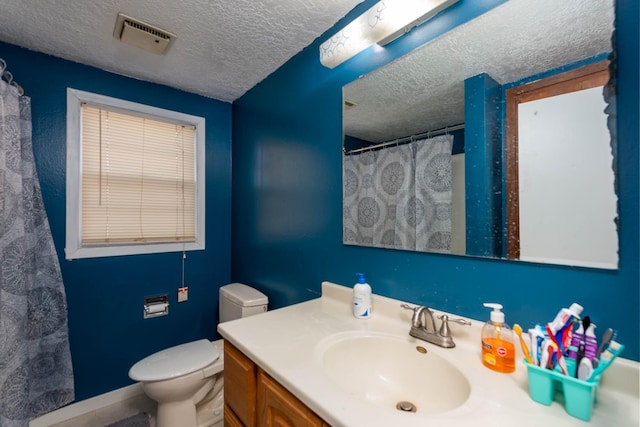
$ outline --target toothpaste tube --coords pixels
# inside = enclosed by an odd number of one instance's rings
[[[547,324],[547,330],[549,335],[553,337],[559,348],[559,350],[563,355],[570,344],[571,334],[573,327],[573,322],[576,320],[580,320],[580,314],[582,313],[583,307],[577,303],[573,303],[569,308],[562,308],[558,313],[552,322]]]
[[[545,339],[545,335],[540,325],[536,325],[536,327],[528,330],[529,335],[531,343],[529,349],[530,347],[531,356],[533,360],[534,364],[540,366],[540,361],[542,350],[542,344]]]
[[[569,308],[562,308],[558,313],[552,322],[547,325],[554,337],[561,331],[570,326],[574,320],[580,320],[580,314],[582,313],[583,307],[577,303],[573,303]]]

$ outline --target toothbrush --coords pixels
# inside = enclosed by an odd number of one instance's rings
[[[552,370],[554,369],[554,363],[553,359],[554,355],[557,351],[558,348],[556,343],[552,341],[548,342],[547,351],[548,356],[546,368]]]
[[[554,363],[553,358],[557,350],[557,345],[552,341],[546,338],[543,344],[543,349],[540,361],[540,367],[545,369],[554,370]]]
[[[591,375],[588,379],[590,381],[597,377],[595,376],[601,375],[603,371],[607,369],[620,354],[624,349],[624,345],[612,340],[606,350],[602,354],[601,360],[596,369],[594,369]]]
[[[562,353],[560,349],[560,345],[558,343],[549,326],[547,324],[546,328],[549,338],[553,343],[555,345],[555,349],[557,354],[557,363],[560,368],[561,372],[566,375],[567,373],[566,364],[563,358]]]
[[[575,378],[579,378],[581,362],[585,355],[585,343],[581,341],[577,351],[577,353],[575,367]]]
[[[533,364],[533,361],[530,355],[530,353],[525,341],[522,336],[523,331],[520,325],[518,324],[514,324],[513,331],[518,335],[523,353],[524,353],[527,363],[532,364]]]
[[[610,328],[607,328],[604,332],[602,336],[601,343],[596,353],[594,360],[594,367],[597,367],[599,360],[604,349],[608,347],[609,343],[616,339],[617,332]]]
[[[549,360],[553,353],[553,348],[551,352],[550,351],[549,353],[548,348],[552,348],[551,347],[552,342],[550,340],[546,339],[543,342],[541,347],[542,349],[540,357],[540,362],[539,366],[544,369],[548,369],[549,361]]]
[[[584,331],[580,340],[576,357],[575,370],[575,378],[585,379],[580,377],[581,373],[580,367],[582,366],[582,360],[585,356],[586,352],[586,339],[585,334],[589,327],[591,322],[589,316],[585,316],[582,321],[582,327]]]

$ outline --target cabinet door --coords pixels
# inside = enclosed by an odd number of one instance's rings
[[[224,427],[245,427],[241,421],[238,418],[231,408],[226,404],[224,406]]]
[[[323,427],[323,421],[303,403],[258,367],[258,427]]]
[[[239,421],[246,427],[254,427],[256,424],[256,398],[257,394],[256,385],[256,365],[236,348],[225,340],[224,345],[224,377],[225,385],[224,390],[225,414],[227,407],[233,411]],[[229,425],[233,425],[234,420],[228,420]],[[226,415],[225,417],[225,423],[227,423]]]

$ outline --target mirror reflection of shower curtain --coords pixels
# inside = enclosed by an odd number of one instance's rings
[[[451,185],[452,181],[451,168],[452,135],[441,135],[379,150],[344,156],[343,163],[344,173],[343,239],[344,244],[445,253],[450,253],[451,243]]]

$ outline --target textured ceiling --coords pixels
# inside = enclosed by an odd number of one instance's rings
[[[0,41],[6,42],[120,74],[166,85],[224,101],[233,101],[257,84],[322,34],[362,0],[105,0],[97,1],[75,0],[0,0]],[[119,42],[112,35],[118,12],[120,12],[178,35],[176,41],[165,56],[156,55]]]
[[[511,0],[470,22],[457,28],[406,56],[346,86],[344,92],[345,99],[357,104],[345,112],[344,123],[346,134],[371,142],[381,142],[464,122],[464,79],[485,72],[502,84],[511,82],[611,50],[611,37],[614,15],[613,0]]]

